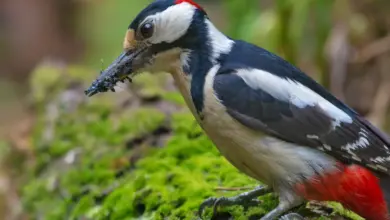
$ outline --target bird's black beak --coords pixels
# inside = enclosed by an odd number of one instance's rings
[[[124,52],[119,55],[118,57],[108,68],[101,72],[99,76],[85,92],[86,95],[90,97],[98,93],[106,92],[110,90],[115,92],[114,88],[118,82],[124,82],[127,78],[131,83],[131,77],[147,63],[150,63],[151,56],[147,53],[148,46],[140,44],[135,41],[133,31],[128,31],[125,38]]]
[[[114,87],[119,81],[123,82],[127,79],[131,82],[131,73],[133,72],[132,65],[133,60],[136,53],[129,51],[127,52],[122,52],[119,56],[108,68],[101,72],[99,76],[85,92],[86,95],[90,97],[98,93],[106,92],[110,90],[114,92]]]

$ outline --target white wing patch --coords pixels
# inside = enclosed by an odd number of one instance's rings
[[[277,76],[266,71],[261,70],[257,69],[241,69],[235,73],[242,78],[251,88],[256,89],[261,89],[265,91],[275,98],[291,103],[300,108],[303,108],[307,106],[313,106],[317,105],[328,114],[329,117],[333,118],[333,127],[339,126],[341,122],[348,123],[352,123],[353,119],[346,113],[337,107],[321,96],[302,84],[293,80],[281,78]]]
[[[309,139],[318,140],[319,140],[319,136],[315,135],[308,134],[308,135],[305,136]]]
[[[358,138],[355,142],[347,144],[347,145],[342,147],[342,149],[347,151],[350,152],[356,150],[360,148],[365,148],[369,146],[370,144],[368,140],[367,134],[366,131],[362,130],[359,133],[359,140]]]
[[[383,163],[390,162],[390,157],[377,157],[370,160],[373,162],[378,163]]]
[[[350,143],[340,148],[346,151],[351,157],[354,160],[360,162],[362,161],[354,151],[358,150],[359,149],[366,148],[370,145],[367,134],[367,131],[363,129],[361,129],[361,131],[359,133],[359,138],[355,141],[356,142]],[[373,165],[369,167],[375,167],[375,165]],[[372,160],[370,160],[373,162],[376,162]]]

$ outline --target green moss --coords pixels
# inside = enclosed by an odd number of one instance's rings
[[[9,155],[9,154],[11,150],[9,145],[4,141],[3,142],[0,138],[0,164],[5,158],[6,160],[6,156]]]
[[[47,65],[42,65],[35,69],[31,75],[30,83],[31,93],[32,99],[37,102],[41,102],[45,100],[46,99],[49,92],[49,90],[53,90],[54,86],[60,84],[60,81],[62,77],[62,73],[61,69],[53,66]]]
[[[221,185],[228,185],[235,181],[239,185],[255,185],[254,181],[239,173],[222,157],[219,154],[210,142],[204,135],[194,138],[184,131],[201,130],[197,127],[193,129],[192,116],[188,113],[175,116],[173,124],[175,136],[173,136],[164,148],[150,154],[144,159],[140,160],[131,176],[133,176],[134,180],[126,183],[114,191],[104,202],[102,207],[97,213],[97,219],[102,219],[107,218],[107,210],[118,210],[109,215],[110,219],[120,219],[124,216],[138,217],[144,215],[172,219],[193,219],[198,208],[203,199],[215,194],[214,187]],[[124,206],[119,205],[121,202]]]
[[[171,102],[175,104],[181,105],[185,105],[185,101],[183,97],[182,97],[180,93],[174,92],[166,92],[163,94],[163,98],[166,100]]]
[[[31,90],[31,97],[32,101],[41,104],[50,100],[54,95],[63,90],[65,86],[72,82],[79,81],[84,82],[87,84],[96,76],[97,72],[85,68],[81,66],[65,66],[47,63],[42,63],[44,64],[38,66],[32,73],[29,81]]]
[[[212,196],[233,195],[239,192],[218,193],[213,189],[217,186],[255,186],[256,182],[241,174],[224,159],[195,123],[192,115],[188,112],[173,115],[172,128],[174,134],[163,149],[151,151],[149,155],[138,162],[134,170],[118,180],[115,176],[116,170],[110,166],[111,162],[120,157],[120,150],[102,150],[100,158],[96,150],[86,158],[78,167],[69,170],[59,177],[59,188],[65,198],[61,204],[57,203],[56,208],[52,207],[45,213],[53,219],[60,219],[61,215],[69,212],[69,218],[74,219],[88,216],[93,219],[122,219],[148,216],[152,219],[193,219],[198,208],[203,199]],[[115,124],[117,120],[122,122],[117,128],[113,127],[111,135],[124,135],[130,133],[144,132],[155,129],[157,125],[163,121],[164,117],[150,109],[140,109],[129,114],[125,114],[108,121]],[[27,205],[35,203],[34,207],[29,207],[32,212],[40,210],[48,202],[47,198],[60,197],[61,193],[56,191],[49,193],[44,186],[48,182],[34,180],[24,190]],[[104,190],[114,183],[119,183],[118,187],[113,190],[102,200],[96,200]],[[242,216],[242,208],[228,208],[226,210],[237,216]],[[91,136],[107,139],[109,135],[105,136],[103,132],[92,132]],[[250,215],[264,213],[262,208],[248,210]],[[267,204],[276,205],[275,201]],[[129,120],[133,123],[125,123]],[[90,126],[83,122],[84,126]]]
[[[126,136],[135,137],[152,131],[156,129],[163,124],[165,119],[165,115],[159,111],[155,109],[151,108],[141,108],[134,111],[125,112],[125,113],[113,119],[116,126],[110,127],[115,130],[114,132],[118,135],[122,135]]]
[[[166,83],[166,79],[167,75],[163,74],[157,74],[143,73],[145,74],[138,75],[136,79],[137,80],[134,80],[135,84],[136,85],[134,86],[139,88],[138,93],[143,97],[149,98],[148,97],[160,96],[164,94],[166,90],[164,88]]]
[[[329,202],[329,206],[333,208],[335,211],[335,213],[337,213],[349,218],[350,219],[359,220],[363,220],[365,219],[361,217],[350,211],[343,209],[342,205],[338,204],[339,203]]]

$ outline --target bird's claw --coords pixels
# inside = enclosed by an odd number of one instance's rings
[[[213,197],[206,199],[200,206],[198,212],[199,217],[202,218],[202,215],[205,208],[209,207],[213,207],[213,214],[214,216],[216,212],[216,208],[218,204],[220,199],[225,198],[223,197],[220,198]]]
[[[213,215],[214,217],[217,213],[217,208],[220,206],[239,205],[246,207],[259,205],[260,202],[258,200],[250,198],[247,199],[243,197],[234,197],[230,198],[224,197],[215,198],[217,197],[212,197],[207,199],[200,205],[198,212],[199,217],[202,218],[203,212],[207,207],[212,207],[213,209]]]
[[[245,208],[253,206],[256,206],[260,204],[260,201],[256,198],[272,192],[273,191],[269,188],[265,186],[260,186],[248,192],[245,192],[233,197],[228,197],[230,198],[224,197],[216,198],[214,197],[207,199],[200,205],[198,213],[199,217],[202,218],[203,212],[206,207],[213,207],[213,217],[216,214],[218,206],[243,205]]]

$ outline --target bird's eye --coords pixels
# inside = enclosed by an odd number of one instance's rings
[[[152,22],[147,22],[145,23],[141,26],[139,30],[140,30],[140,32],[141,36],[145,39],[152,37],[154,30],[154,26]]]

